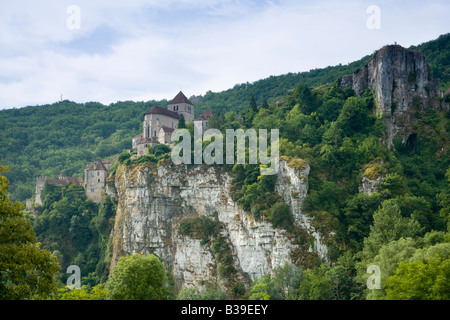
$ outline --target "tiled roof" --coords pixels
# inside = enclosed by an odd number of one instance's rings
[[[90,164],[86,166],[86,168],[88,171],[95,170],[101,170],[108,171],[101,161],[97,161],[94,163]]]
[[[83,178],[75,177],[65,177],[64,175],[60,174],[59,179],[47,179],[47,183],[51,185],[59,186],[61,185],[66,186],[70,184],[81,185],[83,184]]]
[[[73,184],[82,185],[84,181],[84,179],[80,177],[66,177],[72,185]]]
[[[54,185],[61,185],[66,186],[70,183],[66,180],[56,179],[49,179],[45,182],[47,182],[47,184]]]
[[[196,120],[200,121],[203,120],[208,120],[212,115],[212,113],[209,109],[207,110],[200,115],[200,116],[195,119],[194,118],[194,122]]]
[[[169,104],[187,103],[188,104],[193,105],[193,103],[184,95],[182,91],[181,90]]]
[[[169,127],[163,126],[161,129],[166,132],[168,132],[172,133],[175,129]]]
[[[149,138],[141,139],[138,144],[139,145],[150,143],[155,143],[159,144],[160,143],[158,139],[156,137],[153,137]]]
[[[173,118],[178,119],[179,119],[179,115],[177,112],[171,111],[167,109],[158,106],[154,106],[145,114],[159,114],[166,115]]]

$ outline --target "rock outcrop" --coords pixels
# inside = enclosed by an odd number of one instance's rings
[[[221,225],[220,233],[214,236],[223,239],[232,258],[228,265],[235,271],[232,276],[236,282],[245,283],[271,273],[273,269],[285,263],[295,263],[292,252],[298,253],[299,248],[285,230],[272,227],[272,223],[261,218],[257,221],[232,200],[230,189],[233,174],[223,171],[220,167],[201,165],[197,166],[173,165],[167,163],[152,167],[144,165],[128,169],[121,165],[116,172],[114,186],[109,185],[107,192],[118,199],[118,203],[114,231],[112,268],[121,256],[133,253],[156,254],[170,269],[178,289],[183,287],[196,286],[206,282],[224,283],[228,280],[218,271],[220,262],[215,254],[211,244],[180,232],[180,226],[183,222],[196,217],[205,217]],[[309,173],[309,164],[300,170],[289,167],[288,162],[281,160],[275,189],[291,208],[295,219],[295,224],[309,235],[315,243],[308,248],[325,261],[327,258],[327,248],[323,243],[322,236],[312,227],[311,218],[302,215],[301,206],[307,192],[307,177]]]
[[[397,45],[389,45],[375,52],[373,56],[369,59],[364,68],[352,75],[343,77],[340,82],[341,87],[352,87],[356,94],[361,96],[366,89],[372,91],[375,99],[377,114],[383,118],[386,125],[385,142],[389,148],[393,149],[393,141],[395,137],[400,137],[403,144],[415,132],[409,124],[415,108],[432,107],[436,105],[435,97],[440,97],[439,79],[433,79],[425,56],[419,52],[411,51]]]

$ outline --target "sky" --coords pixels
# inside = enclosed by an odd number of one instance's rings
[[[264,1],[250,0],[132,0],[125,1],[109,0],[52,0],[16,1],[0,0],[0,109],[49,104],[65,99],[81,103],[94,101],[106,104],[127,100],[140,101],[171,99],[181,90],[188,96],[203,95],[208,91],[218,92],[226,90],[237,84],[256,81],[267,77],[350,63],[372,53],[386,44],[397,43],[406,47],[435,39],[440,35],[450,32],[450,1],[401,1],[327,0],[315,1],[293,0]]]

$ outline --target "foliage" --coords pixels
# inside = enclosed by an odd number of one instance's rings
[[[363,66],[368,56],[354,63],[267,78],[253,83],[238,84],[232,89],[219,93],[207,92],[195,108],[197,115],[209,108],[214,112],[207,127],[218,129],[280,129],[280,155],[289,161],[289,166],[301,171],[309,164],[308,191],[301,213],[310,218],[316,230],[325,235],[331,264],[305,262],[307,255],[294,260],[303,265],[286,265],[275,269],[273,275],[264,275],[244,294],[244,285],[233,280],[226,284],[226,297],[258,299],[448,299],[448,254],[450,215],[448,138],[450,113],[420,105],[420,100],[416,98],[409,122],[414,132],[405,142],[399,138],[394,140],[394,149],[390,150],[381,142],[385,129],[382,117],[376,116],[373,93],[368,90],[358,97],[352,89],[340,87],[340,78]],[[6,198],[5,177],[0,176],[1,226],[9,232],[1,232],[2,239],[9,234],[17,246],[2,245],[0,264],[2,280],[0,286],[2,297],[25,298],[48,297],[54,290],[55,282],[50,279],[57,271],[56,256],[63,270],[70,264],[77,264],[82,268],[83,290],[60,292],[60,299],[103,299],[109,294],[97,285],[106,283],[110,297],[127,299],[150,298],[164,299],[169,297],[167,281],[162,263],[153,256],[151,262],[140,256],[124,258],[114,273],[109,275],[111,237],[116,205],[114,198],[105,197],[99,206],[87,200],[80,186],[61,187],[46,185],[43,192],[43,205],[37,217],[30,217],[31,225],[20,211],[22,207]],[[155,103],[165,107],[168,101],[120,102],[107,106],[92,102],[80,104],[68,100],[48,105],[0,111],[0,151],[2,162],[11,165],[7,176],[11,182],[10,199],[22,201],[32,196],[35,177],[39,175],[56,176],[61,173],[70,176],[82,176],[86,163],[120,154],[111,172],[121,164],[129,167],[138,164],[153,163],[170,158],[168,146],[159,145],[150,150],[149,154],[138,158],[128,152],[132,137],[140,132],[142,114]],[[250,164],[222,165],[234,175],[231,187],[232,198],[257,221],[269,221],[303,246],[308,246],[308,239],[293,223],[293,217],[289,207],[275,191],[276,176],[262,176],[260,164]],[[206,216],[182,220],[178,232],[201,240],[201,244],[210,246],[217,264],[217,273],[221,279],[235,276],[232,252],[220,233],[221,223]],[[448,55],[449,34],[413,48],[426,53],[433,76],[441,79],[441,90],[450,86]],[[224,298],[225,289],[207,285],[201,291],[182,290],[178,296],[183,299]],[[368,290],[365,286],[367,265],[376,264],[382,269],[382,290]],[[370,196],[360,191],[362,177],[381,182]],[[145,273],[140,283],[133,282],[130,269]],[[22,252],[36,256],[35,260],[20,261]],[[179,127],[185,126],[193,134],[193,123],[180,121]],[[131,293],[122,283],[127,281],[135,287]],[[63,282],[68,275],[58,274],[57,279]],[[6,269],[6,262],[12,262],[15,269]],[[12,226],[24,232],[14,234]],[[44,271],[37,273],[34,263]]]
[[[450,285],[448,280],[450,276],[450,260],[437,256],[424,261],[403,261],[399,262],[398,268],[394,274],[388,278],[385,284],[386,296],[384,299],[389,300],[450,300]]]
[[[271,207],[270,212],[270,220],[271,220],[274,227],[276,228],[280,227],[290,231],[293,225],[293,217],[291,212],[288,206],[283,202],[277,202]]]
[[[206,285],[199,289],[199,290],[193,287],[181,289],[176,298],[178,300],[227,300],[228,298],[226,292],[222,287],[210,285]]]
[[[212,236],[216,234],[220,226],[219,226],[218,222],[211,219],[205,216],[193,218],[188,218],[181,222],[178,231],[183,235],[187,235],[193,238],[201,239],[203,243],[208,242]]]
[[[154,255],[147,255],[134,254],[120,258],[106,284],[106,288],[110,293],[111,300],[167,300],[170,296],[168,285],[168,278],[162,262]]]
[[[103,284],[101,284],[91,288],[84,286],[80,289],[70,289],[66,287],[62,288],[58,290],[58,299],[61,300],[107,300],[109,296],[109,290],[105,289]]]
[[[8,168],[0,166],[0,299],[11,300],[34,299],[44,299],[50,297],[56,290],[56,282],[54,278],[59,269],[58,263],[56,258],[51,256],[49,252],[40,248],[40,243],[36,243],[36,237],[29,220],[25,217],[22,211],[23,207],[20,203],[10,201],[7,196],[8,186],[8,181],[4,174]]]
[[[34,219],[32,224],[38,238],[42,243],[44,248],[59,256],[59,262],[63,273],[68,266],[74,264],[80,267],[82,275],[82,284],[94,286],[107,280],[109,270],[110,254],[109,249],[110,233],[114,224],[114,219],[116,207],[115,200],[108,196],[104,196],[99,206],[86,197],[84,190],[81,186],[71,185],[67,187],[61,186],[53,186],[46,184],[42,193],[43,201],[42,213]],[[62,273],[58,277],[61,282],[65,283],[68,274]]]

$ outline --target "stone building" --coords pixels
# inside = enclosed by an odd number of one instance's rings
[[[209,109],[204,112],[198,117],[194,119],[194,125],[200,132],[204,133],[208,125],[209,120],[212,115],[212,113]]]
[[[192,102],[180,91],[176,96],[168,105],[168,110],[175,112],[179,114],[183,114],[184,117],[186,122],[192,122],[194,119],[194,106]]]
[[[158,144],[165,144],[170,146],[172,143],[172,135],[178,124],[181,114],[187,123],[194,121],[194,104],[180,91],[172,101],[168,105],[167,109],[158,106],[154,106],[144,115],[143,128],[143,132],[132,139],[132,151],[136,152],[138,156],[145,155],[148,153],[148,147],[154,148],[153,147]],[[205,112],[202,119],[198,125],[202,126],[204,123],[210,116]]]
[[[44,188],[46,183],[50,185],[61,186],[67,186],[71,184],[82,185],[84,181],[83,178],[75,177],[68,177],[61,173],[57,179],[50,179],[46,176],[40,176],[36,177],[36,182],[35,195],[34,206],[38,205],[39,206],[43,206],[42,196],[42,192]]]
[[[85,174],[84,185],[87,197],[92,201],[96,203],[101,203],[102,196],[106,183],[108,175],[108,171],[112,164],[114,160],[100,160],[85,166]]]

